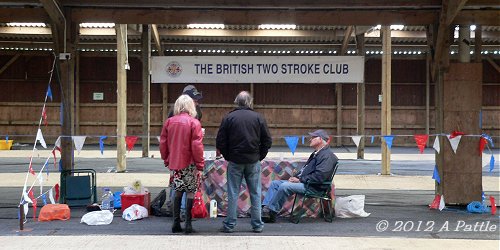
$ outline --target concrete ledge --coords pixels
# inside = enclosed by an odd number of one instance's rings
[[[365,175],[335,175],[335,184],[337,189],[367,189],[390,190],[434,190],[434,180],[429,176],[387,176]],[[162,174],[158,173],[97,173],[97,187],[123,187],[129,185],[136,180],[140,180],[145,187],[167,187],[170,175],[167,173]],[[0,187],[23,187],[26,176],[26,173],[2,173],[0,176],[1,180]],[[500,192],[499,179],[494,176],[483,176],[483,190],[486,191]],[[48,178],[43,174],[44,186],[49,187],[54,185],[59,182],[59,173],[51,173]],[[28,187],[35,181],[35,187],[39,184],[32,175],[28,175]]]
[[[8,249],[93,249],[113,248],[126,249],[142,249],[146,244],[148,249],[163,249],[167,246],[170,249],[282,249],[397,249],[455,249],[481,249],[485,250],[498,249],[498,240],[440,239],[390,238],[358,237],[322,237],[300,236],[289,237],[277,236],[188,236],[181,235],[177,236],[138,236],[134,235],[126,236],[113,236],[109,235],[95,236],[34,236],[0,237],[0,245]]]

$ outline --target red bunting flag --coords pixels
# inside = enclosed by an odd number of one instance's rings
[[[458,131],[453,131],[450,135],[450,137],[448,138],[452,139],[458,136],[462,136],[466,134],[465,133]]]
[[[440,204],[441,196],[442,195],[437,194],[432,202],[429,206],[430,209],[438,209]]]
[[[33,219],[36,219],[37,203],[36,198],[34,196],[32,189],[30,189],[28,193],[29,198],[31,199],[33,203],[32,202],[33,210]]]
[[[48,124],[46,111],[46,107],[43,107],[42,114],[43,121],[45,126],[49,125]]]
[[[419,149],[421,154],[423,153],[426,146],[427,140],[428,142],[429,135],[425,134],[418,134],[413,136]]]
[[[29,168],[29,172],[33,175],[35,175],[35,173],[32,167],[32,156],[30,157]]]
[[[55,184],[54,188],[56,193],[55,197],[55,201],[58,202],[59,198],[59,184]]]
[[[55,148],[53,151],[52,149],[52,153],[54,157],[54,168],[57,169],[57,159],[55,151]]]
[[[125,140],[127,145],[128,150],[131,151],[133,148],[135,144],[138,139],[138,137],[136,136],[125,136]]]
[[[484,137],[481,137],[479,143],[479,155],[481,156],[484,150],[484,149],[488,142]]]
[[[496,214],[496,205],[495,198],[492,196],[489,197],[490,201],[491,209],[491,214],[494,215]]]

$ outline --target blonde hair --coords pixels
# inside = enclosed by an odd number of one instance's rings
[[[188,113],[191,117],[196,117],[197,114],[195,104],[192,98],[187,95],[183,94],[184,95],[179,96],[174,105],[174,115],[177,115],[183,112]]]

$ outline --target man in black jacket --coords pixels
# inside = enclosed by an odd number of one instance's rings
[[[276,216],[280,211],[283,205],[289,196],[295,193],[301,194],[305,194],[305,183],[310,182],[320,183],[327,181],[331,177],[338,160],[336,156],[331,150],[328,144],[329,136],[324,130],[317,130],[311,133],[310,146],[315,149],[302,169],[292,177],[287,180],[276,180],[272,182],[270,186],[263,202],[264,207],[262,212],[263,214],[263,221],[267,223],[274,223],[276,220]],[[327,186],[318,185],[314,186],[310,186],[317,191],[326,190]]]
[[[260,161],[265,158],[272,144],[272,140],[265,120],[262,115],[256,112],[252,108],[252,97],[248,92],[242,91],[236,96],[235,103],[238,107],[226,115],[223,119],[219,128],[216,140],[216,147],[222,154],[229,163],[227,169],[227,181],[228,203],[227,216],[223,224],[222,232],[229,233],[233,231],[236,224],[237,214],[237,205],[240,187],[244,176],[250,194],[251,206],[251,225],[254,232],[259,233],[263,231],[263,223],[261,219],[261,165]]]

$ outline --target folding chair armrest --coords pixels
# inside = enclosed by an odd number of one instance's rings
[[[332,181],[316,182],[311,181],[307,181],[306,184],[309,185],[328,185],[332,183]]]

